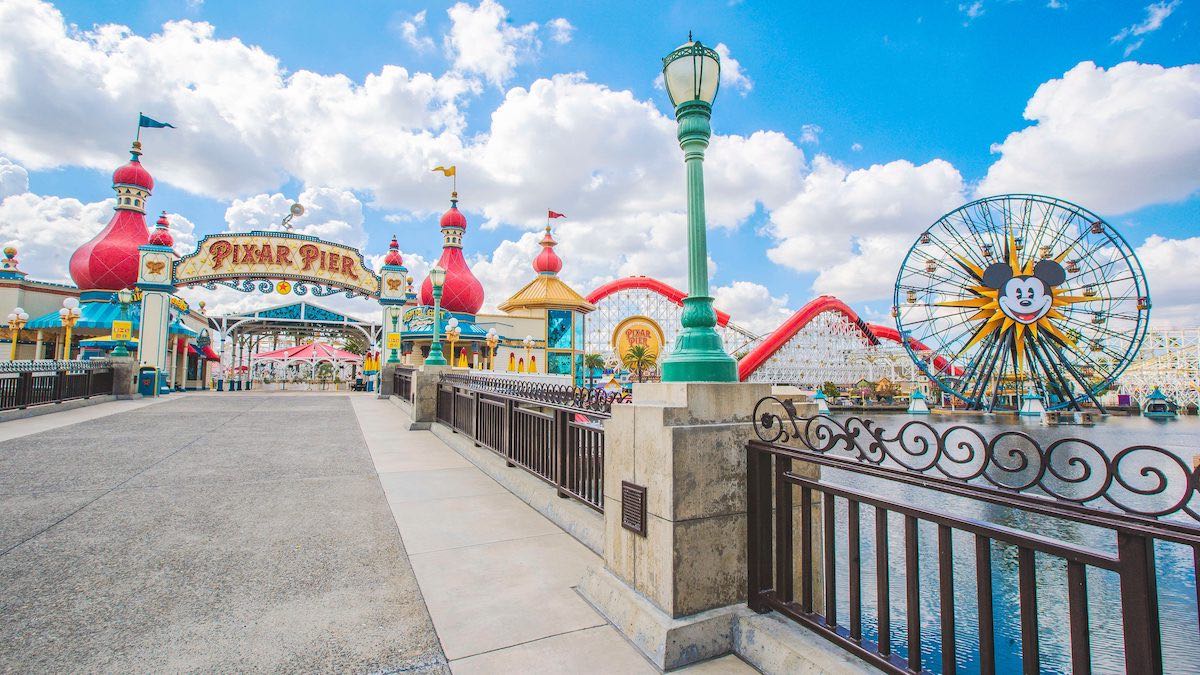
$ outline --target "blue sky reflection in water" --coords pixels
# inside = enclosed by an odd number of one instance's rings
[[[1093,427],[1041,427],[1036,419],[931,416],[879,415],[871,418],[892,433],[910,419],[919,419],[940,429],[967,422],[989,438],[1008,430],[1024,431],[1044,446],[1059,438],[1076,437],[1093,441],[1110,455],[1132,445],[1153,444],[1175,453],[1191,467],[1192,455],[1200,452],[1200,418],[1186,417],[1167,423],[1140,418],[1112,417]],[[981,520],[1089,547],[1115,556],[1115,536],[1107,530],[1064,521],[835,470],[825,470],[823,480],[964,518]],[[1159,541],[1155,546],[1165,673],[1200,673],[1200,651],[1196,647],[1196,585],[1191,548]],[[1035,554],[1035,565],[1038,587],[1039,644],[1043,672],[1070,673],[1070,641],[1065,561],[1054,556]],[[997,672],[1021,672],[1021,651],[1017,547],[992,542],[993,600]],[[1089,621],[1094,672],[1123,672],[1124,664],[1118,578],[1115,573],[1087,567]],[[956,641],[956,660],[961,672],[979,672],[974,536],[956,530],[953,537]],[[919,524],[922,662],[927,671],[941,672],[940,611],[936,524]],[[907,617],[905,612],[904,517],[890,512],[888,549],[890,566],[891,636],[893,651],[907,658]],[[877,579],[875,574],[874,507],[861,507],[861,545],[864,639],[878,640]],[[849,615],[846,533],[847,509],[844,499],[837,500],[837,568],[838,618],[843,625]],[[1180,522],[1193,522],[1186,515],[1173,517]],[[850,415],[834,414],[842,422]]]

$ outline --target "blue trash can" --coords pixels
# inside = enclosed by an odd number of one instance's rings
[[[158,376],[155,368],[149,366],[140,368],[138,379],[138,393],[143,396],[155,396],[157,392]]]

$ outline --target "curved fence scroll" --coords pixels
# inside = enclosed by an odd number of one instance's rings
[[[998,489],[1008,494],[1021,493],[1087,507],[1114,508],[1126,514],[1156,518],[1183,514],[1199,522],[1200,465],[1194,468],[1176,453],[1154,445],[1134,445],[1109,453],[1092,441],[1081,438],[1060,438],[1046,444],[1021,431],[1005,431],[989,438],[971,426],[955,425],[940,429],[920,420],[907,421],[892,432],[873,420],[853,415],[836,419],[828,415],[801,416],[792,401],[771,396],[758,401],[754,410],[754,430],[763,443],[789,446],[814,453],[847,457],[860,463]]]

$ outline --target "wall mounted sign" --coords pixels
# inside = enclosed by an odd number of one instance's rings
[[[366,266],[361,252],[350,246],[321,240],[314,237],[286,232],[255,231],[247,233],[226,233],[204,236],[195,251],[179,259],[174,265],[174,282],[177,286],[241,279],[271,279],[308,282],[328,286],[371,297],[379,296],[380,278]]]
[[[665,338],[663,331],[657,323],[648,317],[642,316],[631,316],[619,323],[613,333],[612,342],[615,354],[622,358],[632,346],[645,346],[648,352],[656,356],[661,353]]]
[[[127,320],[114,320],[112,324],[111,338],[115,341],[128,341],[132,339],[132,322]]]
[[[419,306],[408,309],[402,315],[403,330],[407,332],[432,331],[433,319],[433,306]],[[445,330],[446,324],[451,316],[447,310],[443,309],[440,312],[440,319],[443,333]]]

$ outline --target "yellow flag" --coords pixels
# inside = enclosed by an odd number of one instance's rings
[[[447,177],[456,176],[456,165],[450,165],[449,167],[439,166],[434,168],[432,171],[440,171]]]

